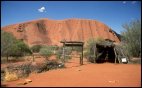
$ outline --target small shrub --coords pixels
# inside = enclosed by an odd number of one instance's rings
[[[42,47],[41,45],[35,45],[31,47],[32,52],[37,53],[39,52]]]
[[[53,51],[51,47],[47,46],[41,48],[39,53],[44,56],[45,56],[46,59],[48,60],[48,59],[53,53]]]
[[[1,81],[4,81],[5,73],[4,69],[2,67],[1,69]]]
[[[71,60],[71,57],[67,55],[70,55],[72,51],[72,48],[68,47],[66,47],[64,53],[65,51],[65,58],[64,60],[63,53],[63,47],[61,47],[57,50],[56,54],[56,58],[62,62],[64,63],[65,62],[69,60],[70,58]]]
[[[57,59],[61,59],[61,58],[63,51],[61,46],[57,51],[56,53],[56,57]]]
[[[5,76],[5,81],[13,81],[18,80],[18,75],[17,77],[16,73],[13,73],[9,72],[6,68],[6,70],[5,73],[6,71]]]
[[[39,65],[38,66],[36,69],[37,71],[35,72],[40,73],[46,71],[48,71],[54,69],[60,68],[64,68],[64,64],[60,63],[59,64],[56,60],[52,60],[50,61],[46,61],[43,63]]]
[[[82,52],[82,47],[73,47],[73,51]]]
[[[136,64],[141,64],[141,58],[133,58],[135,57],[131,58],[129,63]]]
[[[18,67],[19,69],[19,74],[18,72],[19,77],[28,77],[31,72],[31,64],[30,63],[28,64],[23,64]]]
[[[90,39],[87,41],[87,45],[84,53],[84,57],[86,57],[89,62],[94,62],[95,58],[91,56],[95,56],[94,53],[94,51],[92,50],[96,43],[97,42],[93,39]]]
[[[59,63],[55,60],[50,60],[52,61],[44,61],[44,62],[39,64],[35,63],[31,64],[33,63],[25,63],[21,65],[13,65],[13,64],[1,69],[1,81],[5,80],[8,81],[13,81],[18,79],[19,78],[28,77],[30,73],[34,72],[39,73],[50,70],[60,68],[64,68],[64,64],[63,63]]]
[[[96,38],[98,39],[90,39],[87,41],[87,45],[85,50],[84,55],[87,59],[89,62],[95,63],[96,61],[96,57],[99,56],[95,54],[96,52],[94,50],[97,43],[99,44],[100,43],[105,41],[105,40],[101,38]]]
[[[19,78],[21,78],[29,76],[29,75],[31,72],[31,63],[26,63],[25,65],[25,63],[21,65],[9,65],[7,68],[8,71],[14,73],[12,72],[16,73]]]

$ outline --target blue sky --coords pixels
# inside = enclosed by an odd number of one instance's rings
[[[4,26],[21,22],[24,22],[41,18],[47,18],[57,20],[61,20],[71,18],[79,18],[97,20],[107,25],[118,33],[121,33],[123,30],[122,25],[136,19],[141,19],[141,2],[137,1],[2,1],[1,6],[1,26]]]

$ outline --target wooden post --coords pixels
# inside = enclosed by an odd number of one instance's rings
[[[63,43],[63,61],[65,61],[65,43]]]
[[[95,55],[94,59],[94,63],[96,63],[96,43],[94,47],[93,45],[94,57]]]
[[[82,60],[81,62],[82,58],[82,54],[80,54],[80,66],[82,62]]]
[[[82,54],[80,60],[80,65],[83,65],[83,44],[82,46]]]
[[[116,63],[117,56],[116,51],[114,47],[115,59],[115,65]]]
[[[83,64],[83,44],[82,46],[82,66]]]

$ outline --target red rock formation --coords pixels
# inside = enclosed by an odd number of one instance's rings
[[[41,44],[56,45],[63,45],[59,43],[61,42],[59,41],[66,39],[64,40],[71,41],[82,41],[86,42],[89,38],[96,38],[100,37],[104,39],[109,39],[114,41],[118,43],[120,42],[119,38],[116,35],[109,27],[102,23],[98,21],[94,20],[76,19],[57,20],[56,20],[42,19],[38,19],[40,20],[36,20],[22,23],[18,24],[11,25],[0,28],[5,31],[13,33],[14,36],[18,39],[22,39],[29,45]]]

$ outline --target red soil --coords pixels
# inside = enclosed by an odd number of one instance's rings
[[[81,87],[123,87],[141,87],[141,66],[137,64],[115,64],[111,63],[95,64],[90,63],[85,60],[84,61],[84,65],[80,66],[79,63],[79,58],[73,58],[67,63],[66,64],[67,68],[59,69],[55,70],[51,70],[43,73],[37,74],[32,74],[27,78],[32,80],[32,82],[30,83],[25,85],[21,85],[21,86],[28,87],[32,86],[37,87],[72,87],[76,86]],[[17,83],[25,81],[23,80],[25,79],[21,79],[16,81],[10,82],[5,82],[6,86],[13,86],[15,87],[20,85],[16,85]]]

